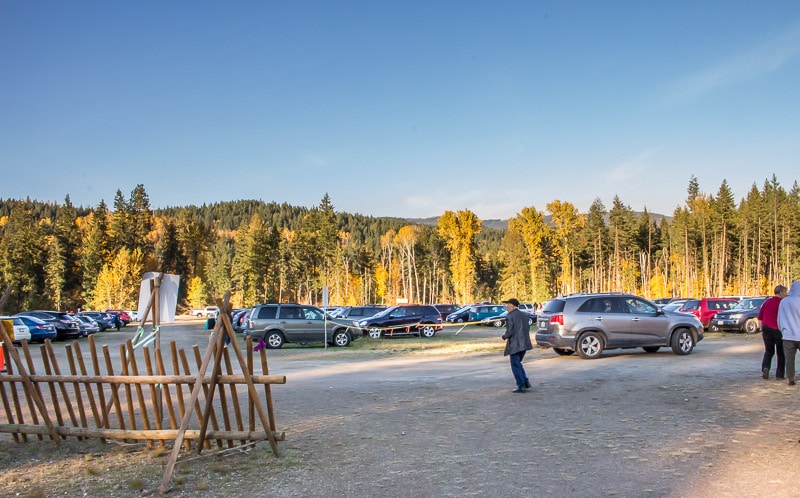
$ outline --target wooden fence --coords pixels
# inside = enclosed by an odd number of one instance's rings
[[[215,444],[220,448],[268,440],[276,457],[278,453],[277,441],[285,436],[276,431],[270,384],[286,384],[285,376],[269,375],[265,349],[256,357],[249,337],[245,356],[237,344],[229,319],[218,320],[203,358],[197,345],[188,353],[171,342],[168,349],[169,361],[164,360],[161,349],[135,348],[130,340],[120,346],[115,366],[108,345],[99,350],[92,335],[88,339],[88,353],[83,351],[78,341],[65,345],[67,368],[59,364],[53,345],[48,340],[40,347],[38,359],[27,341],[16,348],[1,326],[0,331],[6,362],[6,373],[0,374],[0,394],[3,410],[0,414],[0,432],[12,434],[15,442],[26,442],[31,436],[41,440],[48,437],[57,444],[68,437],[144,441],[149,445],[173,441],[174,445],[161,490],[162,495],[170,479],[179,449],[200,451]],[[257,358],[261,374],[254,374]],[[234,373],[234,364],[240,365],[241,373]],[[263,394],[259,394],[255,385],[263,385]],[[206,374],[212,361],[212,372]],[[225,336],[232,340],[226,345]],[[236,355],[232,362],[231,351]]]

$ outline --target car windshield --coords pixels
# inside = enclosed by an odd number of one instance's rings
[[[738,309],[742,309],[747,310],[756,309],[760,308],[763,303],[767,298],[754,298],[752,299],[745,299],[737,304],[735,308]]]

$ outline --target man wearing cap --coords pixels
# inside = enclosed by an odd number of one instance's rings
[[[533,348],[530,336],[530,331],[529,318],[526,314],[519,310],[519,302],[515,297],[502,302],[506,304],[508,313],[506,317],[506,331],[502,337],[506,341],[506,346],[504,352],[504,356],[510,356],[511,369],[518,387],[511,392],[518,393],[523,393],[532,388],[522,364],[526,351]]]

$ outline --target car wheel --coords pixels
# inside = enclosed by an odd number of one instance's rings
[[[660,347],[658,346],[647,346],[643,347],[643,350],[648,353],[655,353],[659,351]]]
[[[345,330],[342,330],[334,332],[333,341],[334,344],[339,347],[347,347],[351,341],[349,333]]]
[[[759,324],[757,319],[751,318],[746,321],[744,325],[744,331],[749,334],[756,334],[759,330]]]
[[[574,355],[575,351],[567,349],[557,348],[553,348],[553,349],[558,355],[565,356]]]
[[[434,326],[429,324],[423,324],[423,325],[420,329],[420,335],[425,337],[428,338],[434,337],[436,330]]]
[[[273,331],[268,333],[265,339],[266,344],[269,349],[281,349],[285,341],[283,335],[278,331]]]
[[[464,321],[464,319],[463,318],[459,318],[455,321],[457,321],[457,323],[463,323]]]
[[[581,357],[585,359],[597,359],[601,354],[604,346],[602,337],[597,332],[587,332],[581,336],[578,342],[578,351]]]
[[[690,332],[686,329],[679,330],[673,335],[671,344],[673,352],[678,355],[687,355],[691,353],[695,344],[694,338]]]
[[[499,328],[503,326],[503,325],[502,321],[498,320],[497,320],[493,322],[493,326],[497,328]]]
[[[381,332],[380,328],[374,327],[373,327],[369,329],[369,336],[374,339],[377,339],[381,337]]]
[[[532,326],[534,322],[533,318],[531,317],[530,316],[528,322],[530,327],[531,326]]]

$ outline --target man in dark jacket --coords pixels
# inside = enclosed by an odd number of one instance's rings
[[[519,310],[519,301],[514,298],[504,301],[508,313],[506,319],[506,331],[502,338],[507,341],[504,353],[504,356],[510,356],[510,361],[511,367],[517,386],[512,392],[517,393],[523,393],[532,388],[522,364],[526,351],[533,348],[530,336],[530,331],[529,318],[526,314]]]

